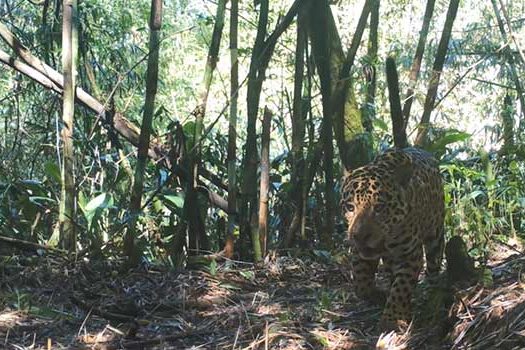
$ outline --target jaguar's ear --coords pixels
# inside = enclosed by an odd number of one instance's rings
[[[413,174],[413,165],[411,161],[406,161],[398,165],[394,172],[394,178],[397,183],[404,187],[408,184]]]
[[[349,169],[345,167],[344,168],[343,173],[343,177],[350,177],[352,173],[351,169]]]

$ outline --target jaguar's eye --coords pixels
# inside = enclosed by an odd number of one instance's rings
[[[378,204],[374,206],[374,212],[377,213],[383,213],[385,209],[385,206],[382,204]]]
[[[355,210],[355,205],[351,203],[347,203],[345,206],[345,211],[351,213],[353,213]]]

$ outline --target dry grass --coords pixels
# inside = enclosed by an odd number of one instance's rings
[[[427,318],[424,312],[420,312],[407,332],[381,334],[376,328],[381,309],[364,303],[354,296],[346,267],[333,263],[320,263],[311,258],[298,259],[276,257],[262,266],[242,265],[231,262],[221,263],[214,274],[204,271],[186,271],[178,273],[159,270],[137,270],[123,275],[116,272],[116,268],[108,264],[70,263],[59,258],[43,257],[11,259],[4,265],[0,298],[2,310],[0,314],[0,347],[11,349],[293,349],[380,349],[388,350],[417,349],[523,349],[525,345],[525,293],[519,276],[525,260],[516,255],[505,262],[493,262],[494,287],[475,286],[456,290],[450,298],[453,302],[448,310],[441,304],[443,318]],[[424,300],[426,291],[422,289],[418,298]]]

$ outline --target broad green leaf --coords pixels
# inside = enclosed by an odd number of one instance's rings
[[[174,205],[178,208],[182,208],[184,204],[184,197],[181,195],[164,195],[163,197],[168,201]]]
[[[107,193],[102,193],[89,201],[85,207],[85,211],[87,212],[91,212],[101,207],[105,204],[106,201],[108,196]]]
[[[47,177],[57,183],[61,183],[61,177],[60,170],[57,164],[53,162],[49,161],[45,163],[44,168],[45,173]]]
[[[434,152],[443,152],[446,146],[453,143],[457,142],[464,141],[471,137],[471,134],[465,132],[461,132],[456,130],[447,130],[445,134],[434,141],[429,147],[429,151]]]

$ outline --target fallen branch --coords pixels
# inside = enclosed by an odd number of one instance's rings
[[[0,23],[0,36],[16,53],[24,62],[12,57],[4,51],[0,50],[0,61],[37,82],[46,88],[51,90],[59,94],[63,94],[63,75],[36,57],[26,48],[22,44],[8,29],[4,24]],[[81,88],[76,88],[76,101],[96,113],[99,118],[103,121],[106,128],[112,128],[133,145],[138,146],[140,130],[135,124],[128,120],[125,116],[118,112],[114,114],[110,124],[106,119],[107,107]],[[170,151],[165,146],[158,141],[152,140],[149,147],[148,156],[155,160],[162,161]],[[218,194],[208,189],[202,181],[198,181],[200,186],[206,187],[209,199],[211,204],[216,206],[226,212],[228,212],[227,201]],[[171,170],[179,177],[184,180],[188,180],[188,174],[180,167],[172,167]],[[217,182],[214,177],[208,180],[212,182]]]
[[[0,236],[0,241],[16,247],[25,250],[33,251],[41,249],[54,252],[59,253],[66,255],[69,253],[64,250],[50,246],[27,241],[8,237],[4,236]]]
[[[98,307],[89,304],[80,299],[73,295],[69,297],[73,304],[77,305],[77,306],[86,311],[110,321],[125,322],[135,322],[135,317],[130,315],[126,315],[112,312],[108,312],[103,310]]]

